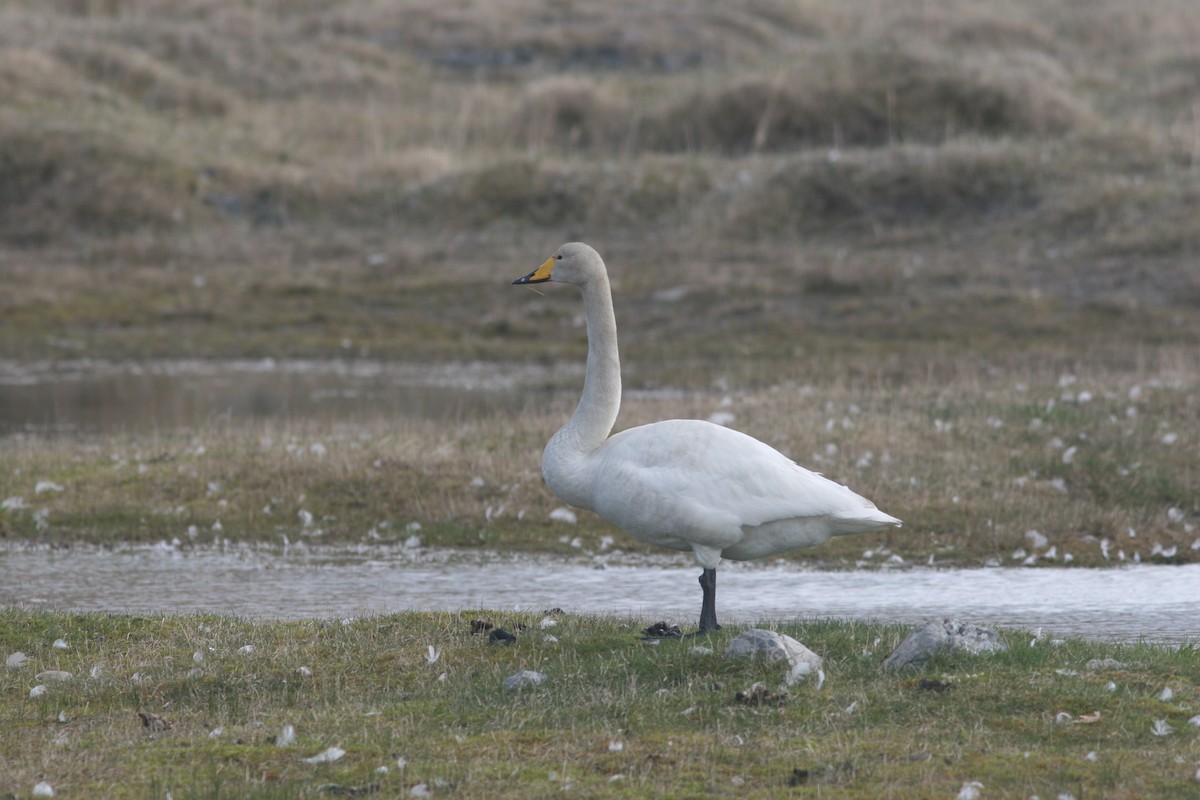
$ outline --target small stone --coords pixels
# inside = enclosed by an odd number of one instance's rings
[[[333,746],[311,757],[302,759],[303,762],[311,764],[331,763],[340,759],[344,756],[346,751],[339,747]]]
[[[823,661],[821,657],[793,638],[777,632],[761,629],[749,629],[741,633],[728,643],[725,652],[726,658],[762,656],[770,662],[785,661],[789,664],[788,684],[812,672],[819,672]]]
[[[535,686],[540,684],[545,681],[546,677],[544,674],[534,671],[528,670],[524,670],[505,679],[502,686],[506,690],[511,691],[530,686]]]
[[[550,520],[572,525],[577,524],[577,516],[571,509],[564,507],[559,507],[550,512],[549,517]]]
[[[981,790],[985,787],[982,783],[978,781],[965,782],[955,800],[978,800],[981,796]]]
[[[948,618],[933,620],[911,633],[884,662],[884,668],[894,669],[917,666],[935,653],[945,649],[975,654],[991,653],[1006,650],[1007,646],[1001,641],[997,632],[993,629],[962,622]]]
[[[1025,533],[1025,539],[1033,549],[1044,549],[1050,542],[1040,531],[1034,530],[1027,530]],[[1071,452],[1074,453],[1074,448]]]

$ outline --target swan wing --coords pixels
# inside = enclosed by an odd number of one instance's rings
[[[699,420],[669,420],[626,430],[610,438],[592,457],[590,478],[595,512],[649,542],[686,549],[698,545],[720,549],[732,547],[757,530],[771,531],[771,543],[760,543],[772,552],[823,541],[836,534],[857,532],[900,523],[848,488],[797,465],[775,449],[743,433]],[[790,527],[781,523],[798,521]]]

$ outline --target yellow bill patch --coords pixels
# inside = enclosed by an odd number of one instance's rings
[[[526,284],[550,281],[556,258],[551,257],[544,262],[539,268],[527,275],[514,281],[514,284]]]

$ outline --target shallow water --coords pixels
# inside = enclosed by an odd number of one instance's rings
[[[471,363],[436,365],[395,364],[363,360],[315,361],[265,359],[232,361],[185,360],[148,362],[71,361],[27,363],[0,362],[0,434],[18,432],[70,434],[79,433],[156,431],[198,426],[214,420],[307,419],[352,419],[370,417],[449,419],[499,411],[520,411],[535,390],[553,378],[549,367]]]
[[[272,552],[256,549],[187,551],[145,548],[114,552],[18,550],[0,554],[0,604],[122,613],[179,613],[199,611],[263,618],[338,618],[414,610],[516,609],[538,611],[556,606],[575,613],[631,615],[693,627],[699,608],[698,570],[680,558],[678,566],[659,563],[610,563],[542,557],[519,558],[486,553],[396,549],[365,552]],[[730,622],[828,617],[918,623],[943,614],[975,622],[1043,630],[1048,635],[1123,640],[1200,641],[1200,566],[1134,566],[1104,570],[1050,568],[945,570],[923,569],[859,572],[810,572],[796,566],[725,564],[719,573],[718,608],[721,619]]]

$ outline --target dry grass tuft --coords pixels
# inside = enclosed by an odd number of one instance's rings
[[[587,79],[572,76],[554,78],[531,83],[513,119],[514,138],[517,143],[535,151],[555,150],[570,151],[597,149],[618,150],[623,143],[628,141],[631,130],[629,121],[631,112],[628,102]]]
[[[967,59],[874,43],[868,48],[827,52],[768,77],[739,78],[714,88],[705,87],[686,101],[643,124],[646,145],[656,149],[714,151],[732,155],[760,151],[787,151],[817,147],[881,146],[899,142],[938,143],[964,135],[992,137],[1055,136],[1095,122],[1085,103],[1072,96],[1066,71],[1049,57],[1038,54],[984,55]]]
[[[879,230],[887,227],[920,223],[942,223],[949,219],[998,220],[1010,215],[1027,213],[1037,208],[1041,193],[1038,176],[1024,153],[1008,145],[963,143],[939,148],[903,147],[879,151],[854,151],[828,156],[808,156],[791,159],[778,166],[759,184],[744,192],[730,213],[731,231],[742,235],[757,236],[843,227],[853,230]]]
[[[167,113],[180,112],[205,116],[222,116],[230,109],[230,95],[206,82],[185,76],[173,68],[139,50],[108,44],[100,44],[80,47],[77,42],[69,46],[60,47],[56,54],[60,59],[100,85],[108,87],[130,98],[150,111]]]
[[[116,139],[72,129],[46,129],[38,125],[10,124],[0,116],[4,145],[0,152],[0,206],[6,210],[2,230],[9,240],[20,245],[41,245],[81,235],[102,236],[145,227],[173,227],[177,210],[192,203],[192,187],[187,170],[180,170],[151,153],[141,152]]]
[[[404,198],[404,212],[445,229],[519,223],[574,230],[582,227],[603,228],[633,228],[651,222],[682,218],[705,201],[714,180],[704,165],[670,159],[650,160],[597,167],[589,164],[551,162],[526,158],[516,158],[459,171],[413,190]]]
[[[717,6],[692,0],[651,7],[629,0],[598,6],[579,5],[549,8],[532,0],[503,0],[499,2],[461,0],[452,3],[420,1],[390,13],[368,4],[328,13],[328,23],[337,31],[403,48],[425,62],[456,71],[497,76],[568,71],[617,71],[663,73],[758,61],[764,51],[786,47],[790,39],[811,34],[819,25],[806,10],[780,0],[750,0],[731,6]]]

